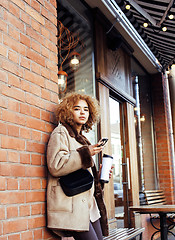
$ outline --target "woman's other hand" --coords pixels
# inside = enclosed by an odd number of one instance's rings
[[[113,177],[112,176],[114,166],[111,166],[111,168],[109,174],[109,178]]]
[[[114,166],[112,165],[110,170],[109,173],[109,178],[111,178],[113,173],[113,170]],[[101,165],[100,163],[99,170],[99,178],[101,175],[102,163]]]

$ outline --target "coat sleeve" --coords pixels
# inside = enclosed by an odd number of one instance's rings
[[[49,171],[51,175],[57,177],[61,176],[66,175],[71,172],[75,171],[81,168],[85,169],[90,167],[94,165],[94,162],[90,154],[89,148],[85,145],[77,149],[70,150],[70,138],[66,132],[64,131],[60,131],[58,132],[56,131],[51,134],[47,149],[47,164]]]

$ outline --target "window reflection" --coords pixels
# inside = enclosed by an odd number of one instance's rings
[[[68,74],[67,81],[67,88],[65,92],[59,92],[59,98],[62,98],[68,92],[76,91],[76,92],[94,95],[94,80],[93,53],[93,49],[92,32],[89,20],[88,21],[88,16],[84,17],[86,12],[87,15],[87,10],[84,5],[79,2],[72,2],[70,7],[69,3],[65,0],[58,9],[58,18],[61,23],[74,35],[79,39],[78,44],[72,49],[70,51],[69,55],[64,63],[62,67],[64,71]],[[72,58],[73,54],[79,57],[79,63],[76,68],[71,66],[70,62]],[[82,11],[77,13],[76,9],[77,8]],[[63,56],[67,54],[67,51],[63,52]],[[61,59],[58,59],[59,65],[61,64]],[[73,9],[71,6],[73,5],[75,5]],[[81,5],[81,9],[80,6],[78,6]]]

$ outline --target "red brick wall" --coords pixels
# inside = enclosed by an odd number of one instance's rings
[[[56,36],[57,32],[56,7],[56,0],[1,0],[2,6],[0,14],[0,119],[0,240],[24,240],[55,239],[46,228],[45,205],[46,180],[47,176],[45,153],[47,143],[49,135],[53,128],[53,110],[57,101],[57,49],[56,45],[57,41]]]
[[[170,122],[168,110],[168,95],[167,91],[166,84],[167,79],[162,75],[158,74],[154,76],[152,83],[153,104],[154,124],[155,135],[156,145],[156,158],[158,166],[158,170],[160,189],[164,190],[168,203],[174,204],[174,195],[173,190],[174,192],[173,183],[173,173],[172,168],[175,166],[172,166],[171,144],[172,144],[170,139],[169,136],[169,126]]]

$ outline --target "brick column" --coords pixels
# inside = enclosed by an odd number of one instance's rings
[[[45,240],[58,239],[46,227],[46,190],[47,172],[45,155],[45,151],[50,133],[54,127],[53,120],[53,110],[58,102],[57,83],[58,62],[57,57],[57,0],[1,0],[0,28],[0,240]]]
[[[168,109],[169,111],[168,91],[166,82],[167,80],[164,75],[160,74],[153,75],[152,86],[153,111],[154,124],[154,128],[156,147],[156,159],[158,168],[158,172],[159,184],[160,189],[164,190],[167,200],[168,204],[174,204],[174,192],[173,194],[174,188],[173,184],[174,178],[173,173],[172,158],[171,149],[172,151],[171,144],[172,144],[170,136],[170,117]]]

